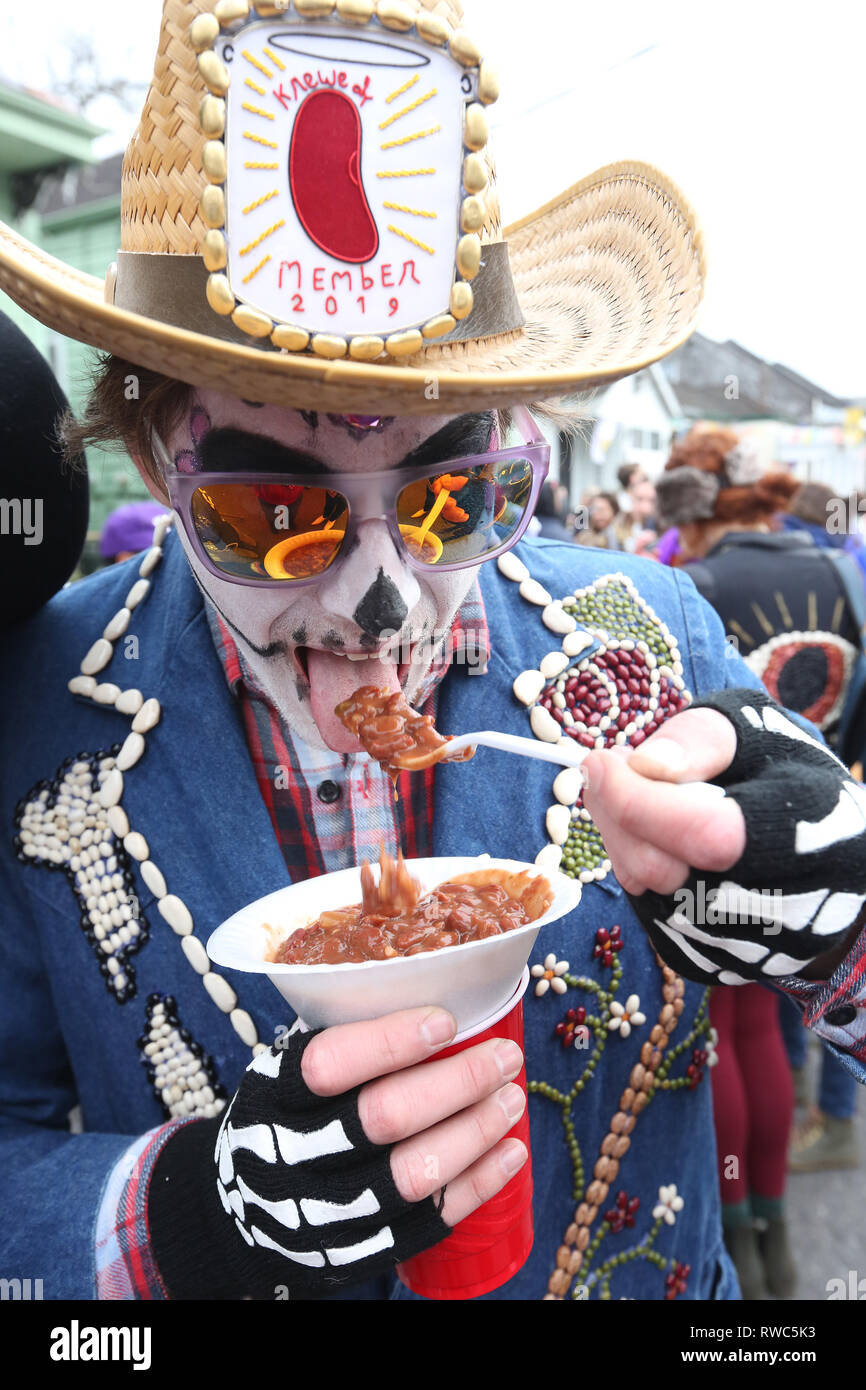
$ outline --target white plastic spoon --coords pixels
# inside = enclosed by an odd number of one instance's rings
[[[572,768],[579,768],[591,750],[577,745],[571,739],[565,738],[554,744],[507,734],[497,731],[480,731],[452,737],[449,741],[443,761],[448,761],[451,756],[471,747],[484,746]],[[688,786],[705,788],[714,798],[721,799],[725,797],[725,789],[713,783],[691,782]]]
[[[444,760],[450,759],[452,755],[471,747],[484,746],[573,768],[579,767],[591,750],[576,744],[570,739],[564,739],[556,744],[542,742],[536,739],[516,736],[496,731],[481,731],[461,735],[450,738],[444,754]]]

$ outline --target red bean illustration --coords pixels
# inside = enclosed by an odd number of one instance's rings
[[[339,91],[315,91],[305,98],[298,111],[293,128],[289,158],[289,180],[295,208],[304,229],[319,248],[336,259],[351,263],[365,263],[378,251],[379,235],[361,182],[360,161],[362,126],[359,112],[352,100]]]

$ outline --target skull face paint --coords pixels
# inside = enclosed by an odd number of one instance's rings
[[[181,525],[176,529],[196,579],[236,638],[251,672],[290,727],[304,742],[346,753],[359,751],[359,745],[334,716],[334,707],[365,683],[404,691],[412,703],[477,573],[475,568],[429,576],[409,569],[382,519],[362,520],[350,551],[315,584],[294,589],[244,587],[213,576],[198,560]],[[272,406],[257,407],[214,391],[198,390],[187,419],[165,443],[182,471],[248,470],[252,472],[309,472],[312,465],[332,474],[356,474],[400,467],[413,450],[442,432],[443,460],[488,448],[494,421],[489,416],[404,418],[393,420],[384,430],[349,430],[341,417],[317,416]]]

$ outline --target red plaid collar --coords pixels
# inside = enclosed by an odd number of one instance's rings
[[[401,847],[411,859],[429,854],[432,834],[434,768],[421,775],[401,772],[396,791],[381,767],[360,756],[358,760],[323,749],[311,749],[294,737],[274,707],[257,686],[227,628],[208,603],[205,614],[230,688],[238,703],[251,762],[292,882],[376,858],[382,847],[394,856]],[[474,670],[485,670],[489,655],[488,627],[477,586],[462,607],[414,703],[424,714],[435,715],[435,690],[451,663],[462,661]]]

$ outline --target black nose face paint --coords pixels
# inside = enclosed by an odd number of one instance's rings
[[[393,581],[385,575],[384,571],[380,568],[376,579],[359,603],[353,614],[353,619],[363,632],[377,638],[385,631],[396,632],[401,628],[408,614],[408,609]]]

